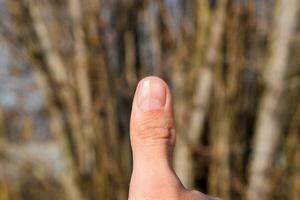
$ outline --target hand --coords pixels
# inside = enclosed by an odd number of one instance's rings
[[[156,77],[148,77],[140,81],[137,87],[133,103],[132,110],[130,128],[130,135],[133,154],[133,170],[130,184],[129,195],[129,200],[203,200],[216,199],[207,196],[197,191],[192,191],[185,189],[174,171],[172,164],[172,156],[175,143],[175,132],[172,108],[172,101],[170,91],[166,83],[162,80]]]

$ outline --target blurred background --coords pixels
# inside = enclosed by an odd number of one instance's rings
[[[185,185],[228,200],[232,199],[263,200],[300,200],[300,37],[299,0],[95,0],[0,0],[0,200],[126,200],[132,165],[129,135],[129,121],[132,98],[138,80],[148,75],[157,75],[165,79],[171,87],[173,97],[178,138],[174,159],[174,165],[179,176]]]

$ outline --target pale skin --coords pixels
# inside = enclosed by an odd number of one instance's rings
[[[132,107],[130,127],[130,134],[133,157],[133,170],[130,183],[129,194],[129,200],[216,200],[217,198],[207,196],[200,192],[186,189],[180,181],[173,168],[172,160],[176,137],[174,124],[171,93],[167,84],[162,79],[152,76],[147,77],[140,81],[137,87]]]

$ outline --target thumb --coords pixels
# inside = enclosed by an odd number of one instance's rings
[[[201,200],[210,198],[197,191],[190,191],[186,190],[174,172],[172,165],[172,155],[175,142],[175,132],[172,108],[172,103],[170,91],[166,83],[162,80],[156,77],[147,77],[140,81],[137,87],[133,103],[130,126],[130,134],[133,157],[133,170],[130,183],[129,194],[129,199],[133,200],[150,199],[190,199]]]
[[[130,133],[133,156],[133,162],[134,170],[142,169],[144,171],[161,171],[163,170],[172,171],[172,155],[175,142],[175,133],[172,109],[172,103],[170,91],[166,83],[158,77],[147,77],[140,81],[137,87],[133,103],[132,110],[130,128]]]

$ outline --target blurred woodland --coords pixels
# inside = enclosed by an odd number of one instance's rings
[[[126,200],[132,164],[129,136],[129,121],[132,98],[137,82],[146,75],[157,75],[165,79],[170,85],[175,103],[174,107],[177,127],[177,144],[174,159],[177,173],[185,185],[224,199],[269,200],[300,200],[300,39],[299,0],[87,0],[0,0],[0,200]]]

